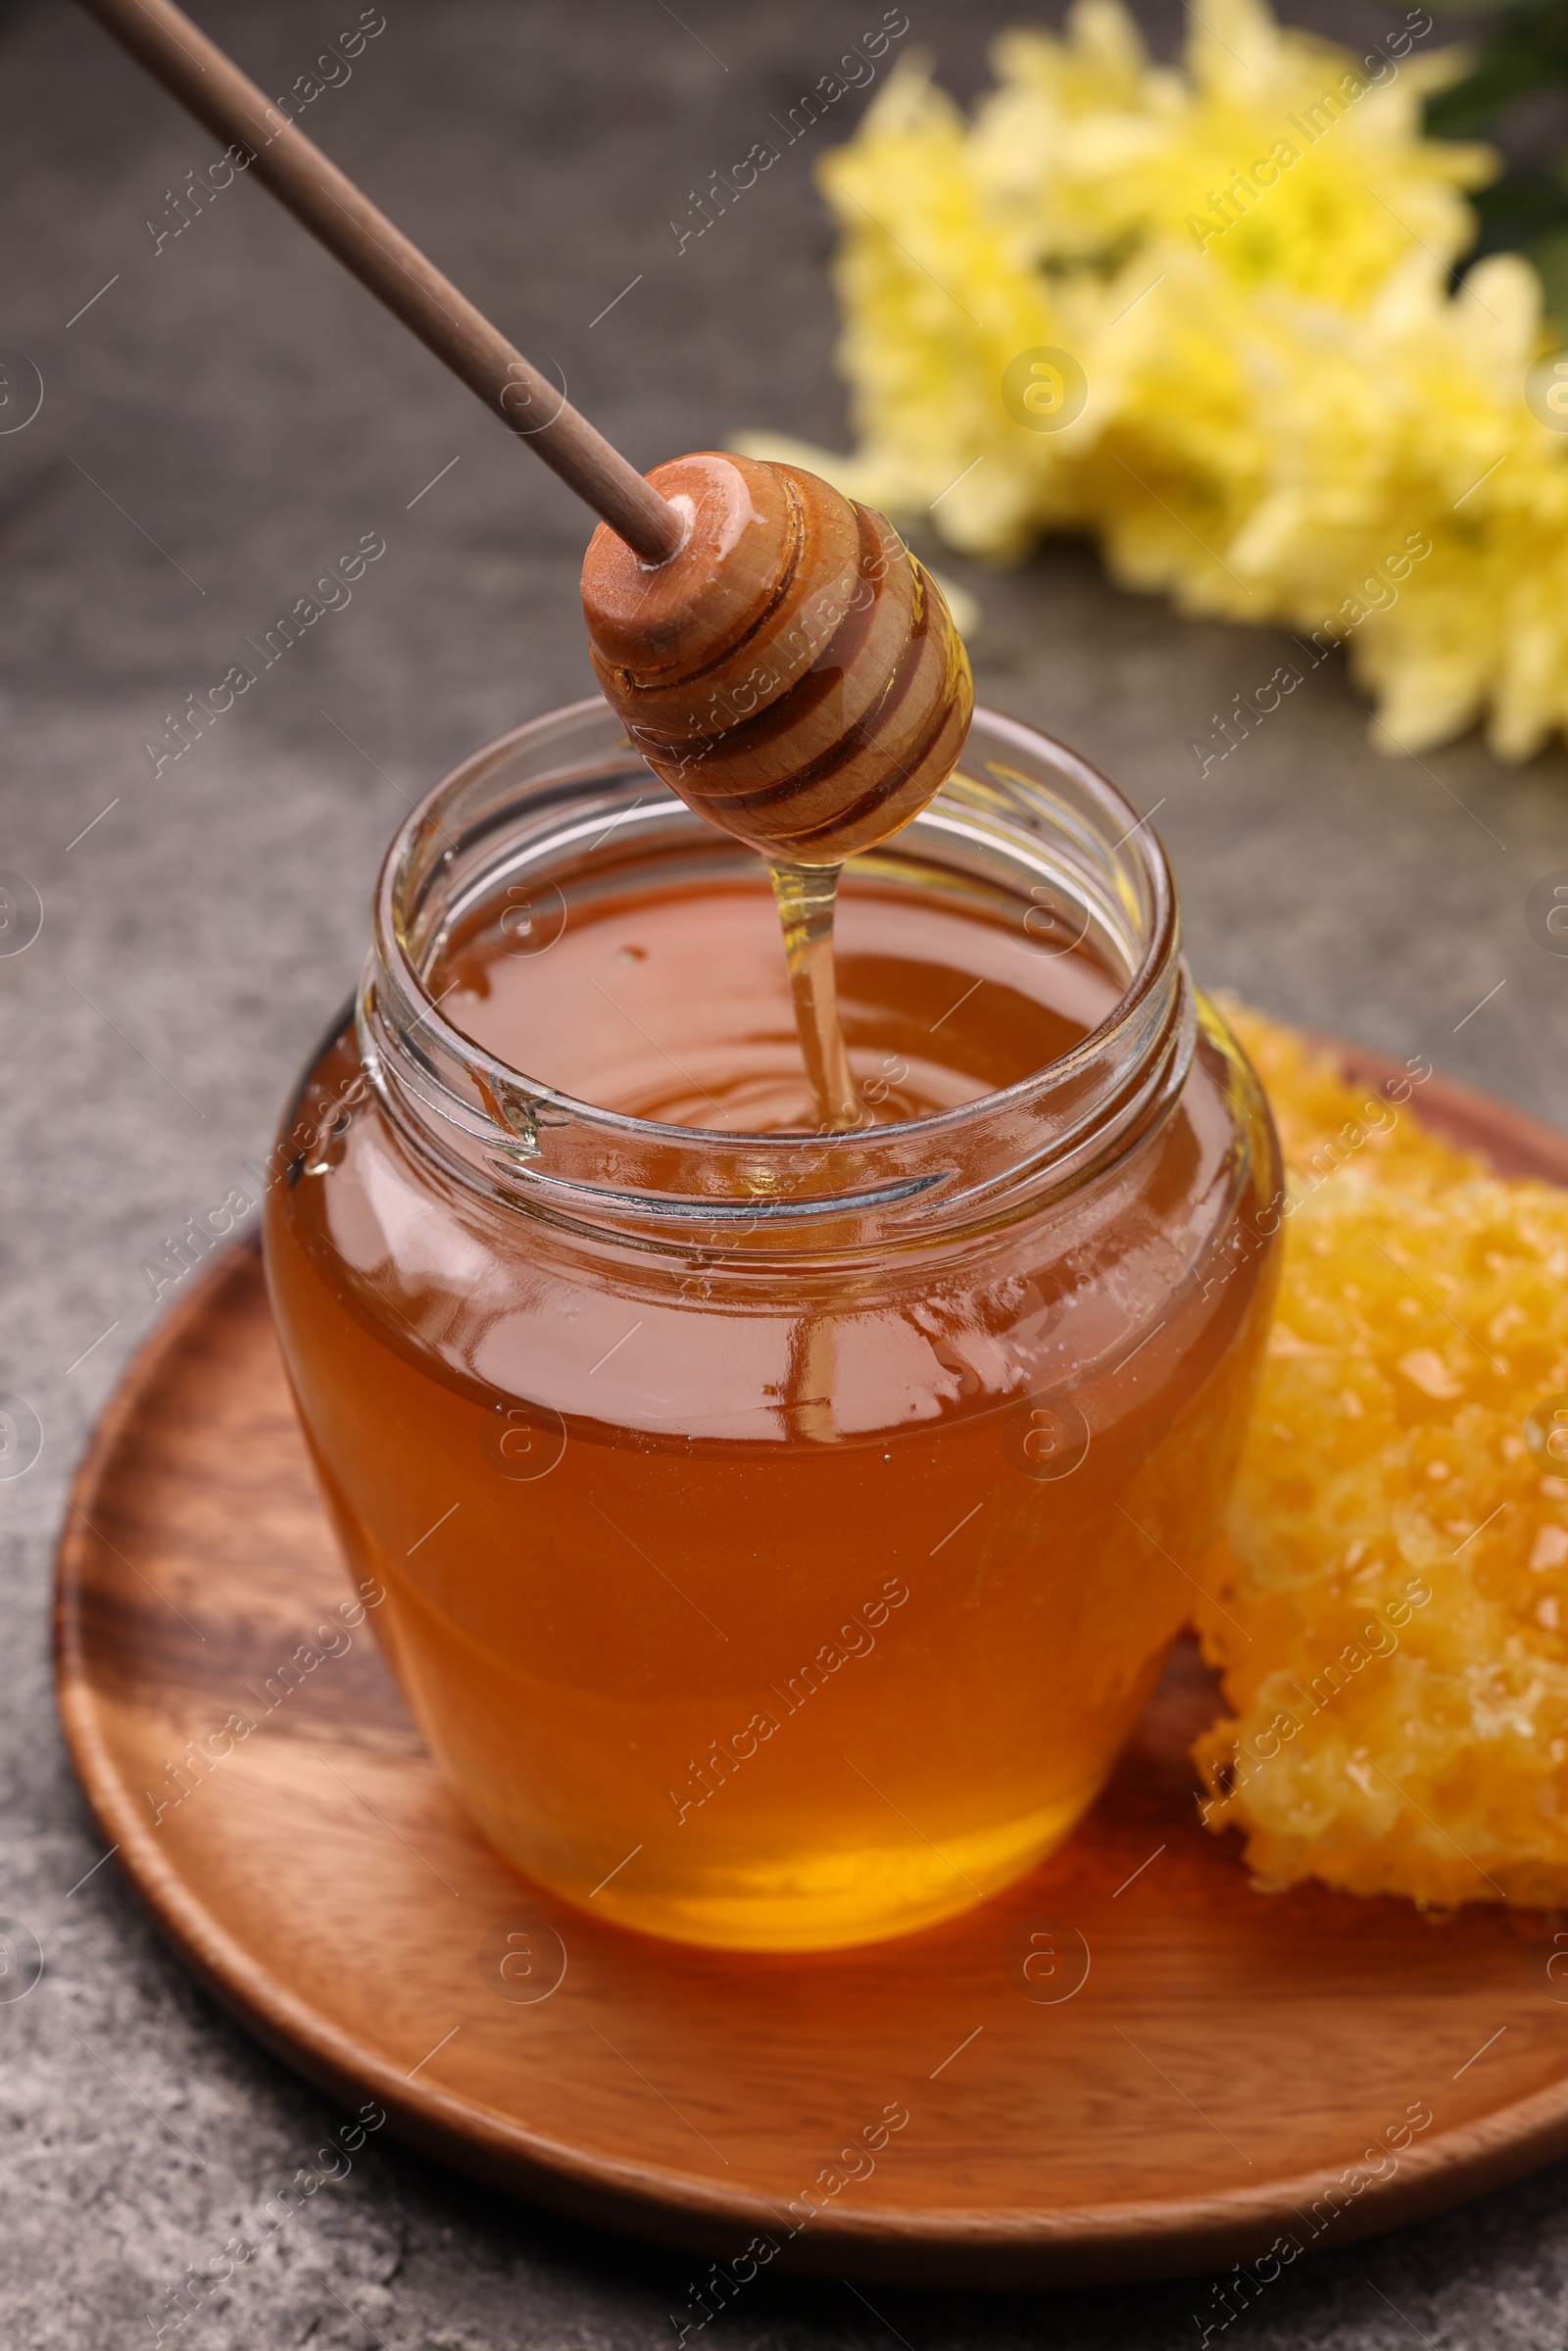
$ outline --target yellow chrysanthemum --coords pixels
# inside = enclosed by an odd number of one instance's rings
[[[1152,67],[1121,0],[1076,0],[1064,39],[1020,30],[998,44],[999,86],[968,123],[914,65],[904,65],[822,173],[844,232],[837,270],[859,448],[850,460],[753,435],[746,446],[812,463],[856,495],[898,512],[928,510],[944,539],[970,554],[1012,559],[1047,529],[1091,529],[1124,585],[1170,594],[1182,610],[1301,629],[1347,645],[1355,674],[1376,695],[1381,748],[1419,751],[1490,713],[1492,743],[1504,757],[1526,757],[1568,717],[1568,432],[1549,431],[1525,401],[1525,376],[1546,348],[1535,272],[1513,256],[1480,265],[1454,293],[1448,271],[1474,234],[1465,195],[1494,168],[1487,150],[1421,136],[1421,99],[1464,69],[1462,52],[1416,53],[1432,23],[1417,11],[1384,47],[1362,57],[1274,24],[1260,0],[1205,0],[1180,71]],[[1038,350],[1069,353],[1088,389],[1045,430],[1004,399],[1008,365]]]
[[[1364,304],[1416,238],[1451,261],[1471,242],[1472,220],[1458,192],[1490,175],[1485,151],[1422,140],[1419,116],[1425,91],[1452,77],[1449,63],[1374,52],[1370,61],[1274,24],[1253,0],[1228,0],[1193,22],[1184,75],[1151,67],[1134,22],[1116,0],[1079,0],[1065,41],[1028,30],[1004,36],[995,51],[1003,87],[979,109],[972,133],[978,185],[994,211],[1013,211],[1040,266],[1115,261],[1130,246],[1198,240],[1239,283],[1279,285],[1353,308]]]

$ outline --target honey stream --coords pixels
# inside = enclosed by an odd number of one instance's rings
[[[769,873],[782,929],[795,1019],[821,1130],[844,1131],[860,1123],[861,1113],[838,1010],[834,950],[834,914],[842,865],[810,866],[770,860]]]

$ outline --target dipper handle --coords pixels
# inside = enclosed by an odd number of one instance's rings
[[[82,0],[91,14],[218,138],[245,150],[256,174],[315,236],[565,481],[646,563],[661,564],[682,544],[683,520],[648,482],[184,14],[170,0]]]

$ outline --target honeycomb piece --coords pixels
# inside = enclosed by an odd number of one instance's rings
[[[1402,1894],[1433,1908],[1478,1899],[1551,1907],[1568,1904],[1568,1192],[1487,1176],[1405,1115],[1382,1145],[1370,1143],[1304,1191],[1298,1176],[1328,1132],[1343,1132],[1348,1089],[1271,1023],[1230,1012],[1268,1087],[1295,1170],[1282,1286],[1259,1398],[1223,1542],[1205,1563],[1199,1630],[1232,1711],[1196,1743],[1206,1826],[1246,1832],[1246,1856],[1261,1886],[1278,1889],[1311,1876],[1350,1892]]]
[[[1348,1083],[1333,1060],[1309,1047],[1299,1033],[1218,992],[1215,999],[1262,1082],[1274,1115],[1293,1194],[1304,1197],[1329,1176],[1350,1168],[1360,1177],[1396,1179],[1425,1185],[1484,1172],[1484,1162],[1445,1143],[1419,1124],[1420,1088],[1433,1073],[1425,1056],[1412,1056],[1393,1102],[1368,1085]]]

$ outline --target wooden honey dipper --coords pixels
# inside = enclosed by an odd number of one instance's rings
[[[592,659],[606,696],[650,766],[697,811],[767,857],[783,922],[799,1026],[821,1124],[857,1124],[854,1084],[834,1003],[831,925],[837,876],[844,859],[894,832],[928,803],[956,764],[973,706],[968,661],[941,592],[885,519],[803,469],[704,451],[641,475],[171,0],[82,0],[89,12],[218,137],[245,152],[251,169],[314,235],[428,346],[604,519],[588,548],[581,585]]]
[[[651,767],[700,814],[761,852],[768,860],[783,930],[798,1027],[820,1124],[836,1129],[859,1123],[858,1100],[837,1010],[832,930],[841,864],[918,814],[955,768],[967,731],[974,697],[967,657],[940,591],[886,519],[806,470],[708,451],[662,465],[648,478],[685,520],[682,545],[660,564],[646,563],[607,525],[595,531],[583,567],[582,596],[593,663],[605,694]]]
[[[595,532],[583,566],[582,593],[594,666],[606,696],[650,764],[699,813],[773,857],[826,867],[881,840],[920,810],[954,769],[973,705],[965,655],[940,592],[886,519],[801,468],[710,452],[665,463],[648,480],[684,517],[684,541],[662,563],[649,565],[607,525]]]

